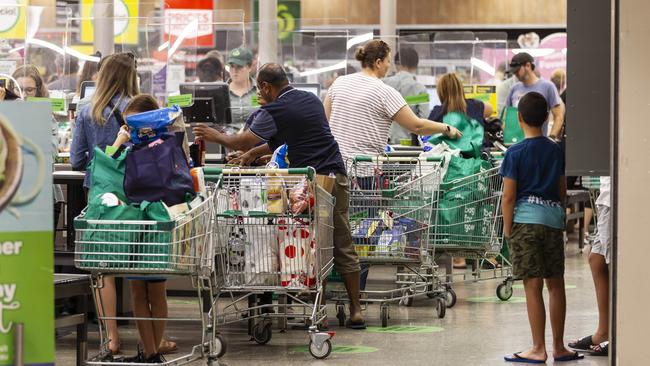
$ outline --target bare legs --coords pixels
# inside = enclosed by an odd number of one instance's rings
[[[605,260],[605,257],[599,254],[591,253],[589,257],[589,262],[595,287],[599,314],[598,327],[592,338],[592,343],[599,344],[609,339],[609,270]]]
[[[133,280],[131,283],[131,292],[134,311],[134,315],[139,318],[167,318],[168,312],[166,294],[166,282],[147,282],[139,280]],[[158,353],[158,348],[161,343],[166,323],[166,321],[160,320],[136,320],[138,330],[144,350],[144,355],[148,358]]]
[[[116,317],[117,311],[117,304],[115,278],[113,277],[105,276],[103,279],[103,287],[98,291],[97,298],[97,308],[100,317]],[[112,354],[116,354],[120,352],[119,334],[116,320],[104,320],[103,322],[108,334],[109,342],[108,347]]]

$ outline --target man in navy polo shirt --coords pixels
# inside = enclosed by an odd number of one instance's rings
[[[352,242],[348,215],[349,203],[349,183],[344,163],[337,143],[330,131],[329,124],[321,101],[312,93],[295,89],[290,86],[286,73],[280,65],[273,63],[267,63],[258,70],[257,85],[258,95],[268,102],[256,115],[249,129],[236,135],[226,135],[206,126],[198,126],[193,129],[195,136],[201,137],[206,141],[218,143],[230,149],[248,151],[237,160],[242,165],[247,165],[259,156],[267,155],[283,144],[288,144],[288,158],[293,168],[311,166],[320,174],[328,175],[331,173],[336,175],[336,183],[332,193],[336,200],[334,211],[334,260],[337,271],[342,275],[350,301],[350,319],[346,326],[355,329],[365,329],[365,323],[361,314],[361,307],[359,301],[359,260]],[[261,141],[266,143],[257,146]]]

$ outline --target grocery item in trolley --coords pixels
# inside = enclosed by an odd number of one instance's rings
[[[294,289],[300,289],[312,287],[316,282],[316,242],[308,221],[294,218],[295,219],[280,219],[278,230],[279,253],[280,257],[281,283],[283,287]],[[286,221],[290,225],[283,225]]]

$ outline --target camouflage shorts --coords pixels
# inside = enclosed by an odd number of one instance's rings
[[[539,278],[546,278],[560,276],[564,274],[565,262],[565,256],[563,231],[543,225],[535,224],[524,224],[514,223],[508,243],[510,248],[513,266],[513,274],[516,279]]]

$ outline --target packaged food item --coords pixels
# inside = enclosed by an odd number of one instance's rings
[[[282,214],[286,212],[287,208],[287,202],[285,189],[285,185],[283,179],[279,177],[270,177],[267,182],[267,212],[275,214]]]
[[[291,213],[296,214],[301,214],[314,205],[314,197],[312,192],[310,192],[308,181],[304,180],[302,182],[298,183],[290,189],[289,194],[289,199],[290,209]]]
[[[205,181],[204,173],[202,168],[193,168],[190,170],[190,174],[192,178],[194,187],[194,191],[198,194],[204,197],[206,196],[206,192]]]
[[[267,208],[266,195],[267,197],[266,188],[266,182],[260,176],[255,178],[242,178],[240,185],[239,199],[242,212],[246,214],[250,212],[266,212]]]

